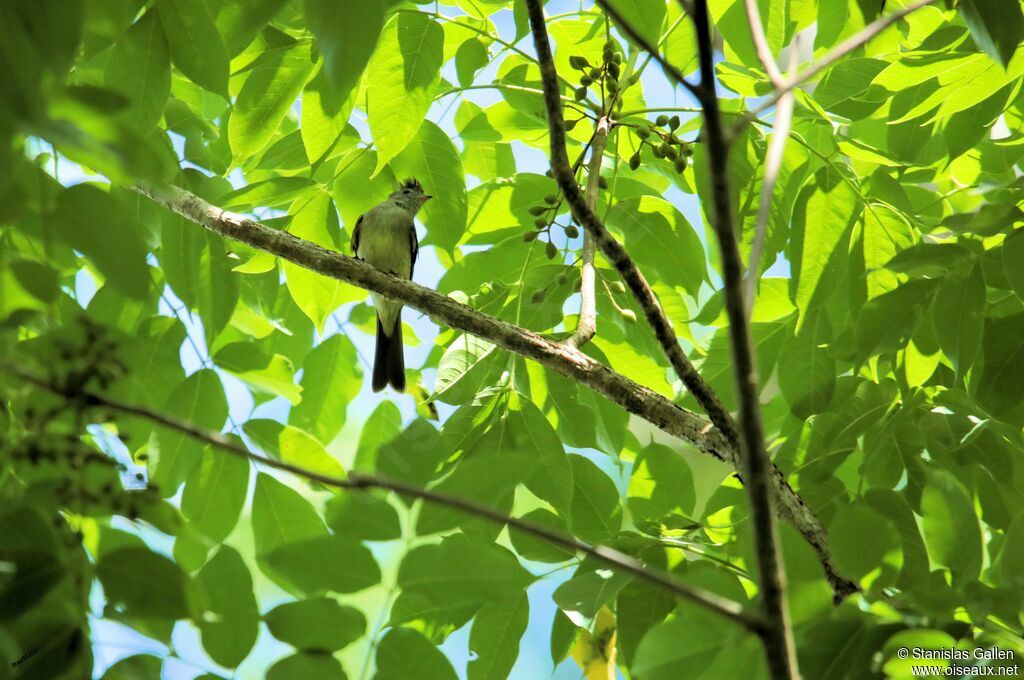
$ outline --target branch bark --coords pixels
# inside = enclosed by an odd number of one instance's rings
[[[443,324],[489,341],[500,347],[546,366],[587,387],[669,434],[738,469],[736,449],[723,433],[702,417],[678,406],[659,394],[604,366],[579,350],[480,312],[425,287],[384,273],[363,262],[263,225],[243,216],[225,211],[178,187],[157,188],[147,185],[134,185],[133,189],[192,222],[222,236],[270,253],[325,276],[391,297]],[[813,512],[789,485],[781,471],[776,468],[774,477],[780,518],[791,523],[815,549],[838,600],[857,590],[857,586],[839,576],[834,567],[825,530]]]
[[[580,288],[581,298],[580,315],[576,331],[567,341],[570,346],[578,348],[590,341],[596,333],[596,278],[595,259],[596,249],[593,237],[589,231],[584,228],[581,261],[581,279]],[[585,200],[592,211],[596,208],[599,189],[601,168],[610,126],[608,115],[602,115],[597,122],[591,144],[591,153],[587,168],[588,173]]]
[[[46,379],[12,365],[4,364],[2,369],[26,382],[71,400],[83,399],[88,405],[142,418],[152,423],[174,430],[239,457],[331,487],[347,490],[382,489],[450,508],[503,525],[511,526],[573,552],[589,555],[616,569],[632,574],[681,598],[691,601],[727,618],[754,632],[761,630],[760,620],[743,610],[738,603],[701,588],[689,586],[658,570],[650,568],[632,556],[607,546],[588,543],[549,527],[509,516],[485,505],[400,481],[369,474],[349,472],[345,478],[334,477],[249,451],[245,446],[219,432],[201,427],[189,421],[142,406],[120,401],[88,390],[68,391]]]
[[[759,400],[757,369],[743,295],[743,266],[734,230],[735,222],[730,195],[728,162],[729,152],[716,92],[710,20],[706,0],[694,0],[693,18],[696,28],[704,111],[704,126],[712,188],[713,224],[719,246],[732,353],[739,405],[740,444],[756,552],[762,611],[766,627],[762,638],[771,678],[783,680],[795,679],[798,675],[795,648],[785,595],[785,579],[776,532],[771,486],[772,464],[765,447]]]

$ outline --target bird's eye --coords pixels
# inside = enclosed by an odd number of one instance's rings
[[[410,190],[408,189],[406,189],[402,192],[405,194],[409,194],[410,192]]]

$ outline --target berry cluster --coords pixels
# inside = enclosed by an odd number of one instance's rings
[[[603,86],[603,91],[614,97],[623,87],[619,80],[622,73],[622,65],[623,57],[616,42],[610,41],[604,44],[601,65],[592,65],[587,58],[581,55],[570,56],[569,63],[571,67],[582,73],[579,80],[580,86],[574,90],[574,96],[577,101],[583,101],[588,97],[589,88],[593,85]]]
[[[655,158],[672,160],[675,172],[682,174],[688,166],[690,157],[693,153],[692,144],[676,137],[675,130],[680,126],[680,118],[676,115],[669,117],[663,114],[658,116],[654,124],[646,124],[634,128],[634,133],[640,141],[640,147],[629,160],[629,167],[634,171],[641,165],[641,153],[645,145],[650,147]]]

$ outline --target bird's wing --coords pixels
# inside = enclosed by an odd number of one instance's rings
[[[409,233],[410,247],[410,265],[409,278],[412,279],[415,265],[418,253],[418,240],[414,224],[410,222],[408,233]]]
[[[361,226],[364,216],[360,215],[357,221],[351,237],[351,250],[354,255],[358,256],[358,252],[360,233]]]

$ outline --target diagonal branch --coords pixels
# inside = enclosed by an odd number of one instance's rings
[[[69,391],[43,378],[15,366],[4,364],[0,368],[26,382],[71,400],[84,400],[89,405],[144,419],[154,424],[178,431],[194,439],[245,459],[331,487],[348,490],[382,489],[443,506],[502,525],[506,524],[573,552],[589,555],[614,568],[633,575],[684,599],[694,602],[743,626],[754,633],[762,630],[757,619],[744,611],[738,603],[704,589],[687,585],[660,571],[649,567],[632,556],[607,546],[591,544],[549,527],[509,516],[485,505],[397,480],[363,473],[349,472],[345,478],[331,476],[249,451],[245,446],[219,432],[200,427],[196,424],[144,406],[127,403],[87,390]]]
[[[776,88],[783,86],[783,78],[768,44],[758,5],[756,0],[743,0],[753,41],[755,45],[757,56],[770,80]]]
[[[793,92],[788,92],[779,101],[776,111],[771,140],[764,160],[764,176],[755,231],[748,262],[746,284],[746,301],[748,318],[753,307],[759,274],[760,261],[767,235],[767,229],[772,203],[774,188],[790,131],[794,101]],[[799,43],[799,35],[794,40],[789,59],[789,72],[794,72]]]
[[[736,124],[731,132],[731,136],[739,135],[742,129],[761,113],[776,104],[782,96],[814,78],[821,72],[854,50],[860,47],[890,26],[911,13],[936,1],[937,0],[919,0],[890,14],[880,17],[842,42],[821,58],[803,71],[788,77],[777,87],[766,100],[745,114]]]
[[[757,368],[743,294],[743,266],[734,229],[735,221],[730,193],[728,160],[729,152],[716,92],[710,20],[706,0],[695,0],[693,17],[696,28],[704,111],[704,126],[711,183],[713,226],[719,245],[725,294],[725,305],[729,322],[733,366],[739,404],[740,440],[744,473],[744,483],[749,501],[758,570],[758,583],[766,632],[762,638],[771,678],[784,680],[798,677],[794,640],[785,597],[785,578],[776,531],[771,480],[773,466],[766,449],[760,410]]]
[[[607,230],[601,220],[587,204],[571,170],[566,150],[565,128],[558,93],[558,81],[539,0],[526,0],[540,67],[551,140],[551,170],[570,207],[574,217],[593,237],[596,244],[622,277],[641,307],[672,367],[708,415],[710,419],[732,445],[737,441],[735,421],[713,391],[686,356],[671,325],[651,288],[626,250]]]
[[[425,314],[444,325],[489,341],[502,348],[537,362],[589,388],[669,434],[690,444],[702,452],[737,467],[736,449],[723,434],[704,418],[678,406],[659,394],[612,370],[576,349],[480,312],[425,287],[384,273],[363,262],[261,224],[243,216],[225,211],[178,187],[157,188],[147,185],[135,185],[133,189],[188,220],[213,232],[290,261],[316,273],[385,295]],[[816,550],[836,597],[840,599],[857,590],[856,585],[842,578],[835,569],[824,527],[808,506],[791,488],[782,472],[775,467],[774,481],[780,518],[791,523]]]

